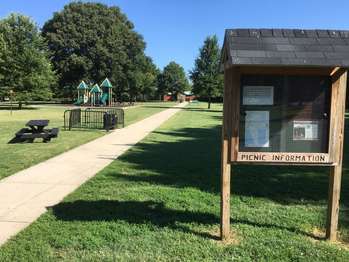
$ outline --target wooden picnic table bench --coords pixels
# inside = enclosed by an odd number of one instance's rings
[[[16,133],[16,138],[21,139],[19,140],[33,142],[37,138],[43,138],[43,142],[48,142],[53,138],[57,137],[59,132],[58,128],[47,129],[43,129],[48,125],[49,121],[50,120],[31,120],[26,123],[26,126],[30,127],[28,128],[23,128]]]
[[[43,132],[43,129],[48,125],[49,121],[50,120],[31,120],[26,123],[26,126],[30,127],[32,129],[33,133],[39,133]]]

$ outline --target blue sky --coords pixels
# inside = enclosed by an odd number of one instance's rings
[[[222,42],[225,28],[244,28],[248,27],[255,28],[301,28],[312,29],[316,28],[337,29],[349,29],[349,1],[339,0],[334,1],[316,0],[199,0],[100,0],[105,4],[119,6],[122,10],[135,25],[135,29],[144,36],[147,46],[146,53],[153,58],[154,62],[161,68],[172,60],[181,64],[188,72],[193,66],[194,60],[198,53],[198,49],[207,35],[216,34]],[[51,18],[53,13],[62,9],[64,5],[71,1],[65,0],[0,0],[0,18],[12,12],[18,12],[32,17],[41,27],[47,19]]]

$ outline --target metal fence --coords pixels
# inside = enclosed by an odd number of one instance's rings
[[[114,128],[119,128],[124,127],[124,113],[122,109],[117,108],[117,110],[105,110],[108,108],[97,108],[99,109],[92,108],[88,108],[83,110],[79,108],[80,109],[73,109],[64,111],[64,129],[80,128],[97,129],[104,129],[108,130]]]
[[[115,114],[117,119],[117,126],[120,127],[124,127],[124,110],[120,108],[112,107],[101,107],[95,108],[90,107],[86,108],[86,111],[102,111],[106,112],[110,114]]]

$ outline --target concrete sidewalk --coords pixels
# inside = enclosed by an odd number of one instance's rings
[[[29,168],[19,172],[0,181],[0,245],[34,221],[45,212],[47,207],[57,204],[67,195],[75,190],[82,184],[108,165],[119,156],[146,136],[176,113],[187,104],[183,103],[171,108],[165,110],[124,128],[116,130],[102,137],[83,145]]]

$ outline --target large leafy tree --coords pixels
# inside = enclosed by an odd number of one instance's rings
[[[54,14],[53,18],[46,22],[43,28],[43,35],[48,41],[49,47],[53,54],[53,60],[54,66],[59,76],[59,82],[61,89],[56,91],[62,95],[71,96],[74,94],[77,83],[83,79],[89,82],[101,82],[106,76],[110,79],[114,86],[114,91],[119,99],[124,92],[132,96],[136,93],[137,87],[137,74],[139,65],[144,58],[144,54],[145,44],[141,35],[134,31],[134,26],[120,10],[118,7],[109,7],[103,4],[97,3],[93,3],[74,2],[65,6],[62,11]]]
[[[144,100],[146,95],[151,96],[155,92],[156,84],[157,84],[156,79],[158,71],[151,58],[142,54],[138,59],[134,61],[134,69],[129,73],[133,74],[129,77],[129,85],[128,94],[130,100],[135,101],[138,96],[142,95]]]
[[[8,52],[7,47],[2,34],[0,34],[0,97],[0,101],[3,97],[7,96],[9,91],[7,87],[5,86],[1,86],[2,85],[4,84],[3,81],[5,69],[5,57],[6,57]]]
[[[0,20],[0,85],[3,96],[9,89],[13,90],[17,100],[22,101],[34,99],[39,100],[49,99],[52,95],[51,88],[55,83],[56,79],[49,60],[47,46],[38,29],[34,23],[28,17],[17,14],[12,14],[4,19]]]
[[[149,63],[151,64],[148,64],[148,68],[146,72],[143,75],[143,87],[141,93],[142,91],[143,100],[145,100],[147,96],[147,98],[155,98],[155,95],[158,88],[158,85],[157,78],[160,72],[160,71],[153,63]]]
[[[183,67],[176,63],[172,61],[167,65],[164,68],[162,72],[159,76],[158,83],[159,81],[159,90],[158,90],[160,95],[163,95],[169,92],[174,96],[180,92],[184,91],[189,89],[189,83],[184,70]]]
[[[143,96],[143,100],[146,95],[149,97],[153,97],[154,96],[157,89],[157,77],[160,71],[159,70],[153,62],[151,58],[150,57],[146,57],[144,61],[143,67],[142,82],[141,93]]]
[[[6,53],[7,53],[7,49],[6,44],[4,38],[2,34],[0,34],[0,82],[4,77],[4,70],[5,62],[4,64]]]
[[[8,50],[7,52],[7,47],[5,42],[4,39],[3,35],[0,32],[0,83],[4,77],[5,63],[4,64],[5,58],[6,57]]]
[[[219,71],[220,54],[220,50],[217,37],[215,36],[210,36],[205,39],[203,46],[199,49],[199,55],[195,61],[194,69],[190,73],[190,77],[192,81],[193,85],[193,92],[198,95],[208,98],[208,108],[210,108],[211,104],[212,97],[218,97],[222,96],[223,88],[223,75]]]

